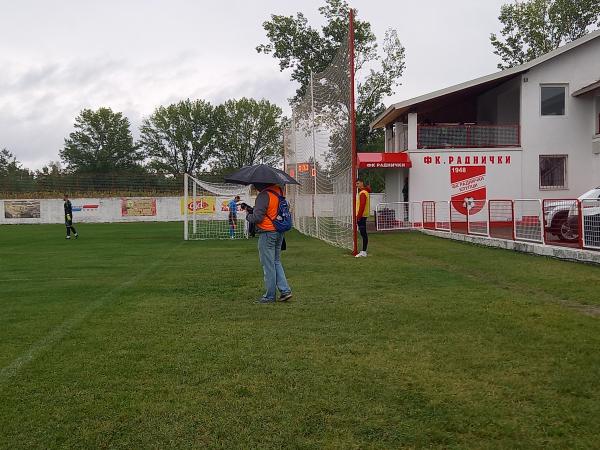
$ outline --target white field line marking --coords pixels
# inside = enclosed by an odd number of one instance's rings
[[[65,277],[58,277],[54,278],[50,277],[52,278],[20,278],[4,279],[0,279],[0,283],[4,282],[23,281],[52,281],[56,280],[63,281],[67,280],[68,281],[79,281],[80,279],[81,278]]]
[[[47,349],[58,342],[85,319],[95,310],[101,306],[108,300],[114,297],[143,278],[170,256],[181,244],[181,243],[168,252],[163,258],[157,260],[135,276],[126,281],[92,302],[88,304],[68,319],[63,322],[34,344],[23,354],[1,369],[0,370],[0,383],[6,381],[17,374],[20,369],[35,359]]]

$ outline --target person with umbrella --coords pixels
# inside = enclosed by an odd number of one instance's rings
[[[284,302],[292,299],[292,290],[288,283],[281,260],[281,248],[285,234],[277,229],[276,223],[279,218],[281,201],[285,201],[282,184],[300,184],[283,171],[264,165],[257,165],[242,168],[237,172],[227,177],[224,181],[240,184],[252,184],[259,192],[252,213],[247,214],[246,221],[256,225],[259,236],[258,248],[260,261],[263,268],[265,288],[265,293],[256,303],[275,303],[278,289],[280,293],[280,301]]]

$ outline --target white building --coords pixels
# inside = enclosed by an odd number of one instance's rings
[[[600,31],[596,31],[523,65],[392,105],[371,124],[372,128],[384,128],[386,137],[385,154],[379,154],[380,163],[376,165],[362,162],[360,167],[411,167],[386,169],[386,199],[391,202],[403,200],[404,179],[409,178],[409,201],[464,199],[575,198],[587,190],[600,185]]]

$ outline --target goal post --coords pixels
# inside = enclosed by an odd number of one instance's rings
[[[223,239],[236,239],[248,237],[247,223],[245,219],[246,213],[240,209],[239,203],[251,204],[250,187],[226,183],[214,183],[198,179],[188,174],[184,174],[184,195],[180,206],[184,223],[184,240]],[[241,197],[235,214],[230,213],[230,203],[237,196]]]

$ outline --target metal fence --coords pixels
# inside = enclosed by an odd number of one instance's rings
[[[182,195],[183,174],[177,175],[143,173],[139,172],[97,173],[25,174],[0,177],[0,198],[9,199],[31,199],[61,198],[65,193],[74,198],[109,198],[123,196],[145,196],[164,197]],[[198,176],[211,181],[222,181],[223,174],[209,173],[199,173]]]
[[[422,209],[423,221],[422,225],[424,229],[435,230],[435,202],[431,201],[422,201]]]
[[[550,245],[579,248],[581,247],[581,225],[580,221],[581,217],[580,212],[581,205],[579,199],[543,199],[542,206],[544,217],[544,242]]]
[[[488,235],[494,238],[514,240],[515,238],[513,222],[514,222],[514,210],[512,200],[488,200]]]
[[[516,147],[520,146],[520,127],[518,124],[510,125],[487,125],[465,124],[430,124],[432,125],[420,124],[417,129],[418,148],[473,148]]]
[[[439,231],[450,231],[450,201],[436,201],[434,205],[435,229]]]
[[[542,201],[538,199],[518,199],[513,201],[514,209],[514,228],[515,240],[539,243],[543,243],[543,224]]]
[[[473,200],[464,204],[468,212],[467,216],[468,224],[468,234],[484,236],[488,236],[488,202],[484,200]]]
[[[454,200],[450,202],[451,206],[450,211],[450,231],[454,233],[464,234],[468,234],[468,216],[467,212],[463,207],[464,200]]]
[[[384,203],[378,203],[376,210],[376,226],[378,231],[387,231],[413,228],[410,219],[410,204],[407,202],[386,202]]]
[[[515,199],[463,200],[384,203],[379,204],[377,208],[377,230],[395,230],[417,228],[502,239],[566,247],[600,250],[600,199],[588,199],[584,200],[572,199]]]
[[[413,228],[423,228],[424,224],[423,223],[423,208],[421,202],[410,202],[411,219],[413,222]]]
[[[583,240],[583,246],[592,249],[600,250],[600,199],[585,199],[581,201],[582,224]]]

